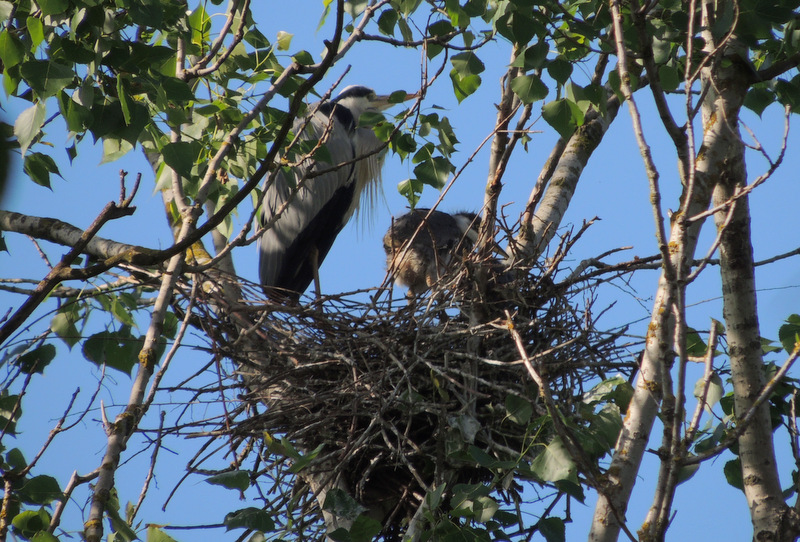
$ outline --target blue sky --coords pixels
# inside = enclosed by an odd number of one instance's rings
[[[152,175],[144,158],[137,152],[115,163],[99,165],[101,150],[84,141],[79,158],[70,166],[61,145],[68,146],[65,134],[50,130],[53,154],[65,179],[54,178],[52,191],[32,184],[18,170],[2,205],[9,210],[61,219],[81,228],[88,226],[106,202],[118,199],[118,169],[143,173],[143,188],[137,198],[135,215],[106,225],[100,236],[161,249],[172,243],[159,196],[152,192]],[[571,264],[621,246],[635,247],[608,260],[619,261],[657,253],[647,181],[627,111],[625,106],[586,169],[563,226],[578,225],[585,219],[600,218],[576,246]],[[413,165],[389,154],[383,174],[387,202],[376,209],[372,225],[347,225],[320,269],[323,292],[342,292],[380,284],[386,275],[381,239],[393,215],[401,214],[408,203],[396,191],[396,184],[412,175]],[[667,538],[688,541],[700,537],[749,539],[750,523],[743,495],[725,483],[722,471],[726,457],[704,464],[696,476],[677,490],[675,520]],[[445,72],[429,94],[423,109],[429,112],[435,103],[451,121],[460,141],[456,163],[465,161],[493,129],[500,80],[509,58],[509,45],[501,40],[482,49],[479,54],[486,66],[481,89],[458,106]],[[179,477],[196,444],[173,441],[162,454],[156,494],[150,496],[140,520],[167,523],[220,522],[224,512],[243,505],[232,492],[190,478],[164,514],[160,505]],[[781,169],[751,196],[755,259],[759,260],[797,248],[796,209],[800,194],[800,154],[789,152]],[[78,403],[86,402],[99,374],[77,351],[55,361],[30,392],[19,445],[32,456],[77,385],[82,391]],[[416,91],[420,77],[420,53],[414,49],[392,48],[382,44],[360,43],[317,89],[322,90],[349,69],[343,84],[364,84],[383,94],[400,89]],[[757,270],[762,336],[777,339],[777,327],[790,313],[800,313],[800,272],[795,258]],[[74,433],[61,436],[43,459],[43,472],[55,469],[63,486],[74,468],[83,474],[99,465],[105,441],[94,410]],[[516,219],[557,136],[543,120],[536,121],[528,152],[518,150],[507,171],[501,198],[508,216]],[[304,47],[317,57],[328,29],[316,31],[321,1],[303,0],[290,12],[279,3],[260,3],[259,28],[271,40],[280,30],[295,34],[292,50]],[[631,282],[639,297],[609,286],[601,291],[596,307],[615,305],[605,318],[609,327],[631,322],[633,335],[644,335],[658,273],[644,271]],[[674,152],[645,91],[638,94],[646,135],[661,173],[663,207],[676,209],[679,191]],[[443,200],[440,211],[479,209],[487,176],[488,143]],[[707,330],[710,317],[721,318],[718,273],[712,267],[689,290],[689,325]],[[0,253],[0,276],[40,278],[48,271],[27,238],[6,234],[10,254]],[[761,119],[749,112],[743,118],[773,158],[777,156],[783,131],[782,110],[773,106]],[[649,506],[657,473],[656,460],[648,453],[628,513],[632,531],[639,527]],[[141,453],[120,471],[119,487],[123,500],[136,500],[150,455]],[[111,419],[127,399],[128,377],[109,373],[100,393]],[[573,504],[568,540],[585,538],[595,498],[591,495],[586,507]],[[186,348],[172,369],[172,383],[209,361],[206,354]],[[255,245],[239,250],[234,259],[239,275],[254,281],[257,276],[256,249]],[[792,462],[785,437],[781,440],[782,479],[787,487]],[[751,151],[746,159],[751,179],[767,169],[763,159]],[[697,256],[704,254],[714,237],[710,222],[705,228]],[[4,100],[6,119],[12,119],[25,105]],[[0,308],[19,305],[18,297],[0,292]],[[439,193],[428,188],[419,205],[428,207],[438,199]],[[150,415],[145,425],[155,427],[158,410],[177,408],[166,403]],[[217,405],[195,405],[197,416],[219,409]],[[657,426],[650,447],[657,448],[661,439]],[[33,397],[48,396],[47,403],[37,403]],[[64,249],[49,250],[56,259]],[[193,538],[173,533],[180,541]],[[790,134],[790,150],[797,138]]]

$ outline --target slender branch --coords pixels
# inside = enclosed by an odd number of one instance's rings
[[[686,457],[681,463],[684,465],[690,465],[697,464],[712,458],[731,447],[745,431],[754,418],[762,404],[769,399],[771,395],[800,355],[800,343],[797,343],[794,349],[784,364],[765,386],[759,394],[755,401],[744,415],[737,419],[735,429],[728,435],[726,439],[716,446],[700,454]]]
[[[707,407],[706,402],[712,376],[714,375],[713,368],[713,364],[718,338],[718,322],[712,318],[709,334],[707,350],[704,359],[704,363],[703,390],[696,406],[694,414],[684,437],[684,444],[687,450],[693,441],[699,425],[703,410]]]

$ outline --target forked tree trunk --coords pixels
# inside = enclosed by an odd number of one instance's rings
[[[681,211],[672,217],[669,243],[672,268],[678,277],[670,277],[668,271],[662,271],[646,338],[646,344],[633,397],[630,403],[607,475],[607,482],[599,497],[589,538],[591,542],[613,542],[618,539],[629,501],[663,396],[664,372],[671,370],[674,356],[675,326],[674,305],[684,286],[677,278],[687,276],[687,263],[693,259],[703,219],[685,224],[681,219],[691,217],[708,209],[714,186],[727,171],[729,163],[742,163],[742,148],[737,126],[739,113],[748,87],[748,74],[738,62],[712,62],[703,69],[703,87],[709,89],[702,105],[703,125],[703,142],[697,154],[694,171],[694,180],[688,193],[685,178]],[[643,525],[642,538],[650,539],[666,530],[657,526]],[[707,40],[706,50],[710,53],[714,45],[712,40]]]

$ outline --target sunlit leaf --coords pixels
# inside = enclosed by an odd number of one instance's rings
[[[11,524],[26,538],[32,538],[36,533],[47,530],[50,520],[50,515],[44,508],[35,511],[33,510],[24,511],[14,517]]]
[[[277,46],[279,51],[288,51],[291,45],[291,42],[294,36],[295,35],[284,31],[278,31],[276,39]]]
[[[712,409],[715,404],[719,402],[724,393],[724,389],[722,380],[716,372],[713,372],[709,380],[707,393],[704,408],[709,411]],[[705,388],[704,378],[700,378],[695,384],[694,395],[699,401],[702,396],[703,391]]]
[[[12,33],[8,31],[0,32],[0,59],[5,69],[12,67],[20,63],[25,58],[25,47],[21,41]]]
[[[44,102],[38,102],[26,109],[18,116],[14,125],[14,134],[19,142],[21,154],[24,155],[30,145],[40,132],[42,126],[43,126],[46,114],[46,108]]]
[[[787,318],[786,323],[779,328],[779,339],[784,348],[787,353],[791,353],[800,341],[800,315],[794,314]]]
[[[413,209],[419,200],[419,196],[423,190],[423,185],[418,179],[407,179],[400,182],[397,188],[399,193],[407,199],[411,208]]]
[[[149,542],[178,542],[166,533],[161,529],[154,525],[149,525],[147,531],[147,536],[146,541]]]
[[[60,312],[53,317],[50,324],[50,329],[60,337],[70,347],[76,344],[80,339],[79,333],[75,324],[77,320],[78,316],[75,312],[69,311]]]

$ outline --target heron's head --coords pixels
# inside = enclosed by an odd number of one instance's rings
[[[341,105],[350,110],[356,120],[366,111],[382,111],[398,103],[398,97],[396,93],[391,95],[379,95],[372,89],[365,86],[357,85],[345,87],[334,100],[337,104]],[[416,97],[416,94],[407,94],[401,99],[404,101]]]

